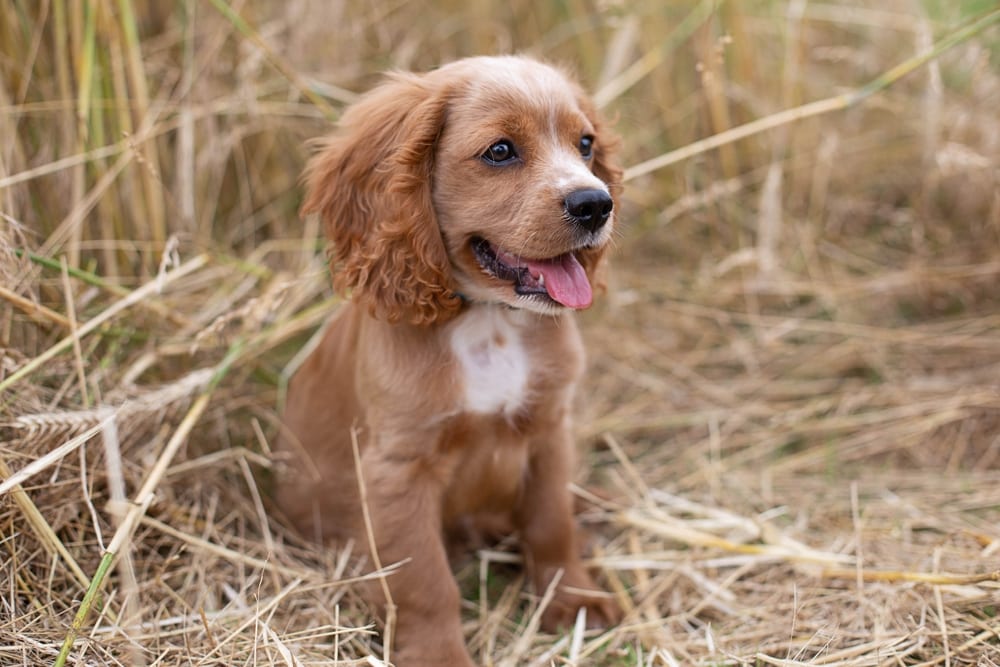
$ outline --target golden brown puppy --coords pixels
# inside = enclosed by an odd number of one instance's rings
[[[478,516],[504,516],[517,532],[535,591],[544,592],[560,570],[563,574],[542,622],[547,629],[570,625],[582,606],[592,627],[615,623],[619,612],[581,566],[568,487],[574,463],[570,405],[585,359],[571,311],[591,305],[595,273],[615,229],[614,201],[622,174],[614,159],[618,141],[603,125],[587,95],[560,70],[523,57],[479,57],[458,61],[426,74],[394,74],[345,113],[336,132],[322,142],[306,171],[307,195],[302,212],[320,214],[332,247],[334,286],[352,296],[291,382],[285,417],[291,468],[279,481],[277,497],[282,508],[306,534],[367,544],[351,442],[352,427],[359,433],[362,472],[378,555],[382,563],[408,562],[386,581],[397,610],[393,662],[399,667],[466,667],[472,665],[461,631],[458,588],[449,570],[444,533]],[[372,586],[372,601],[384,605],[381,590]]]

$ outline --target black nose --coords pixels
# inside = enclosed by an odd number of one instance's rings
[[[613,202],[609,194],[603,190],[593,189],[583,189],[571,192],[564,200],[565,211],[572,221],[589,231],[594,232],[601,228],[608,220],[613,207]]]

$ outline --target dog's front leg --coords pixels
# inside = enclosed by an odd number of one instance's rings
[[[442,500],[450,465],[445,455],[430,461],[419,455],[411,455],[405,444],[383,442],[367,451],[362,461],[367,500],[378,558],[383,566],[404,563],[384,580],[395,609],[392,661],[397,667],[475,667],[465,646],[461,627],[459,590],[451,572],[443,540],[442,517]],[[371,588],[372,596],[384,610],[386,604],[382,582],[374,582]]]
[[[602,628],[614,624],[620,617],[620,611],[609,595],[596,585],[581,561],[569,486],[572,474],[574,445],[568,421],[550,430],[534,443],[524,495],[515,512],[515,521],[520,531],[527,570],[538,596],[546,591],[558,573],[562,572],[554,597],[543,614],[542,625],[547,631],[572,626],[579,608],[587,608],[587,627]]]

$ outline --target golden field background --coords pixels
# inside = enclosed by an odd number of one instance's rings
[[[524,588],[510,544],[472,554],[456,569],[466,595],[467,640],[483,665],[1000,665],[1000,30],[997,3],[980,0],[637,2],[472,2],[13,0],[0,6],[0,566],[0,665],[372,665],[383,655],[372,616],[356,594],[355,578],[366,571],[356,548],[320,549],[288,529],[267,498],[282,391],[302,348],[335,307],[315,223],[297,217],[307,140],[326,132],[344,106],[391,68],[423,70],[465,55],[522,52],[567,64],[578,73],[622,136],[628,181],[607,295],[581,316],[591,367],[579,404],[581,521],[591,533],[590,561],[628,613],[624,623],[603,634],[543,635],[533,623],[539,600]],[[748,122],[769,128],[734,140]],[[919,64],[915,59],[936,45],[950,47]]]

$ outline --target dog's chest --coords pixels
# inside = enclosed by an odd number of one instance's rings
[[[479,414],[514,413],[525,403],[531,371],[531,361],[524,344],[522,331],[517,321],[518,313],[501,308],[490,307],[468,314],[457,323],[451,334],[451,346],[457,360],[463,390],[462,397],[464,410]]]

